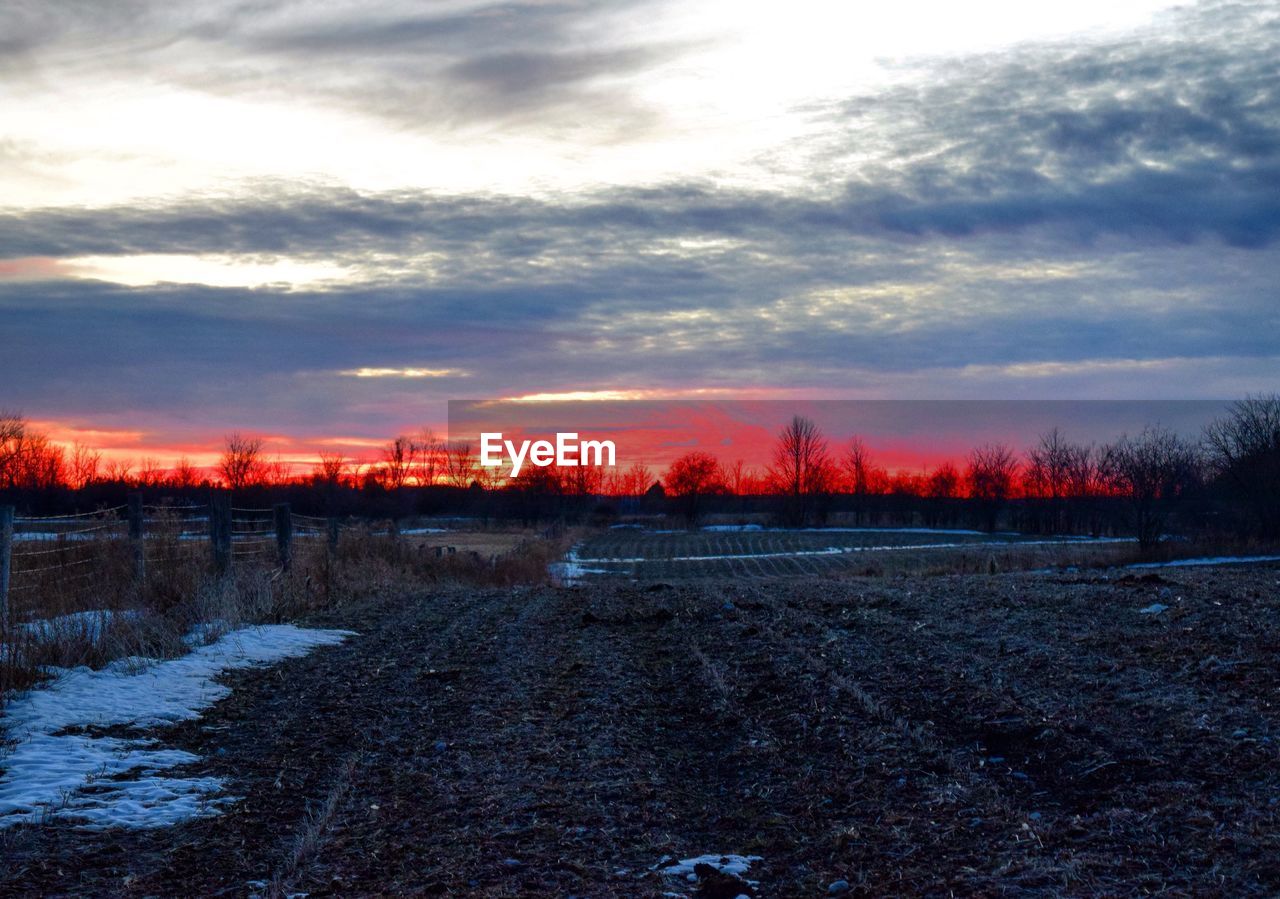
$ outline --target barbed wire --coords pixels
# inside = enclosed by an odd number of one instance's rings
[[[69,520],[78,519],[102,515],[118,512],[127,508],[126,504],[91,512],[77,513],[70,513],[62,515],[46,516],[15,516],[14,522],[35,521],[47,521]]]
[[[84,541],[63,544],[51,549],[27,550],[21,550],[15,549],[11,551],[11,557],[16,558],[45,555],[62,554],[73,552],[77,550],[94,550],[94,541]],[[36,541],[43,544],[50,541]]]
[[[70,530],[48,531],[29,531],[15,532],[15,537],[43,537],[54,538],[82,534],[94,533],[106,530],[122,528],[128,522],[120,521],[109,521],[96,525]]]
[[[90,559],[82,559],[61,564],[34,568],[25,568],[11,572],[11,576],[27,575],[50,571],[60,570],[72,567],[89,564],[93,564],[98,560]]]

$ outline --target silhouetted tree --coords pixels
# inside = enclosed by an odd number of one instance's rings
[[[25,419],[18,413],[0,410],[0,489],[13,486],[15,480],[17,463],[26,429]]]
[[[854,522],[857,526],[865,523],[869,513],[868,503],[871,490],[872,474],[869,450],[861,437],[856,435],[851,438],[842,461],[846,487],[853,499]]]
[[[109,482],[122,485],[132,484],[133,480],[133,460],[126,458],[109,459],[104,465],[104,477]]]
[[[1246,398],[1233,404],[1226,416],[1213,422],[1205,431],[1204,440],[1213,469],[1226,485],[1231,495],[1248,510],[1260,535],[1265,539],[1280,538],[1280,394]]]
[[[775,491],[785,499],[784,518],[789,524],[800,525],[807,523],[822,511],[821,498],[833,489],[834,473],[827,441],[816,424],[810,419],[798,415],[778,434],[769,471],[769,477]]]
[[[1104,448],[1099,469],[1108,487],[1127,501],[1133,527],[1141,548],[1145,551],[1156,545],[1164,534],[1167,521],[1174,508],[1197,482],[1199,474],[1199,461],[1195,447],[1165,428],[1146,428],[1137,438],[1125,436]]]
[[[444,443],[429,429],[423,429],[415,439],[415,449],[416,465],[411,474],[420,486],[431,486],[436,483],[445,467],[444,458]]]
[[[165,472],[159,460],[154,457],[143,457],[136,478],[136,486],[144,488],[154,488],[163,484],[165,480]]]
[[[1069,512],[1073,499],[1087,494],[1089,488],[1092,448],[1068,442],[1056,427],[1041,436],[1038,445],[1029,450],[1024,482],[1028,497],[1036,503],[1040,514],[1037,523],[1042,531],[1057,533],[1070,529]]]
[[[984,528],[988,531],[996,530],[999,513],[1012,495],[1017,473],[1017,464],[1013,451],[1003,444],[987,444],[974,449],[969,455],[966,477],[970,497],[977,505]]]
[[[937,527],[950,517],[948,510],[955,503],[961,492],[961,474],[951,462],[945,462],[928,475],[925,485],[925,493],[928,499],[927,525],[931,527]]]
[[[664,478],[666,494],[674,498],[674,506],[685,519],[687,526],[693,527],[702,511],[703,500],[707,495],[723,491],[723,476],[718,462],[714,457],[704,452],[695,451],[686,454],[673,461]]]
[[[199,471],[193,466],[186,455],[180,457],[170,474],[169,481],[170,485],[179,489],[189,489],[198,486],[202,480]]]
[[[262,438],[242,436],[238,431],[225,437],[225,447],[218,464],[218,472],[225,486],[232,491],[260,485],[266,482],[268,475],[268,467],[262,456],[263,442]]]
[[[402,435],[395,438],[382,449],[378,476],[384,488],[389,491],[397,491],[405,486],[418,465],[418,446],[412,438]]]
[[[76,489],[83,489],[96,481],[99,475],[102,457],[100,452],[84,446],[76,442],[72,448],[71,456],[68,462],[68,476],[71,486]]]
[[[444,450],[445,477],[449,485],[460,488],[468,487],[473,480],[476,466],[476,459],[472,445],[464,441],[456,441],[448,444]]]

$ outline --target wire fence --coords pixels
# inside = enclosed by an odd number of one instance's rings
[[[12,507],[0,507],[0,622],[34,613],[55,614],[109,607],[128,599],[143,585],[172,584],[175,590],[203,575],[228,572],[232,567],[255,567],[282,576],[299,552],[334,554],[340,535],[351,527],[334,519],[294,513],[286,503],[268,508],[246,508],[215,501],[207,505],[147,505],[136,495],[129,504],[80,513],[50,516],[15,516]]]

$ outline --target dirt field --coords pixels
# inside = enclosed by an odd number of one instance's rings
[[[203,719],[166,730],[165,741],[202,755],[201,770],[228,778],[243,800],[221,816],[163,830],[94,835],[63,825],[0,833],[0,894],[32,895],[328,895],[621,896],[704,895],[818,896],[843,879],[854,895],[1274,895],[1280,892],[1280,715],[1280,567],[1122,573],[870,578],[536,588],[399,595],[316,622],[356,628],[363,636],[271,669],[233,674],[234,693]],[[760,856],[741,883],[689,882],[653,870],[664,857],[689,858],[709,852]]]

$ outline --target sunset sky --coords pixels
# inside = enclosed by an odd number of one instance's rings
[[[300,460],[325,447],[364,455],[397,431],[445,426],[447,399],[523,397],[686,398],[1227,398],[1280,387],[1280,6],[1272,2],[842,2],[737,0],[506,2],[19,0],[0,4],[0,409],[20,410],[59,440],[80,440],[122,455],[208,459],[231,429],[267,435],[269,450]]]

